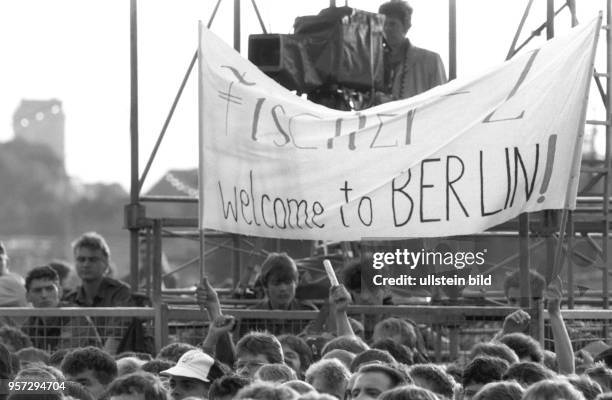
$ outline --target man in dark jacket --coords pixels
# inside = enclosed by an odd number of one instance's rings
[[[96,232],[90,232],[82,235],[72,244],[77,274],[81,280],[81,284],[76,289],[65,296],[64,300],[83,307],[127,307],[132,305],[130,287],[125,283],[107,276],[110,270],[110,249],[104,238]],[[111,353],[115,352],[129,320],[114,318],[110,320],[106,317],[95,317],[94,322],[105,342],[105,349]]]

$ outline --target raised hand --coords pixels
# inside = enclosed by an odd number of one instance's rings
[[[199,306],[202,310],[208,310],[210,311],[215,308],[220,309],[219,299],[218,295],[206,277],[204,277],[196,289],[196,301]],[[216,318],[216,314],[215,316],[211,316],[212,318]]]
[[[557,276],[548,286],[545,291],[544,296],[547,300],[547,309],[549,314],[553,314],[557,315],[560,314],[561,303],[563,296],[562,283],[561,278]]]
[[[522,310],[517,310],[507,316],[504,321],[503,325],[502,334],[517,333],[522,333],[526,331],[529,326],[530,320],[530,315],[526,312]]]
[[[346,312],[348,306],[351,302],[351,298],[350,294],[343,284],[339,284],[341,285],[335,286],[330,288],[330,293],[329,300],[331,305],[335,307],[336,312]]]
[[[209,326],[210,334],[211,334],[217,337],[221,336],[222,334],[231,332],[234,328],[236,324],[236,319],[232,316],[225,315],[215,318]]]

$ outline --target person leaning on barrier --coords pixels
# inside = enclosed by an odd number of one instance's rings
[[[125,283],[107,276],[110,269],[111,257],[110,249],[104,238],[96,232],[89,232],[84,234],[72,243],[73,252],[75,259],[76,270],[81,282],[74,291],[67,293],[63,300],[76,304],[82,307],[127,307],[132,306],[130,287]],[[123,336],[124,331],[129,323],[129,319],[114,318],[110,320],[106,317],[93,318],[94,323],[99,330],[104,342],[105,349],[111,353],[115,353],[119,344],[119,338]]]
[[[267,296],[261,302],[251,307],[251,309],[274,310],[307,310],[316,311],[317,307],[309,301],[298,301],[295,296],[298,279],[298,271],[295,262],[285,253],[271,253],[263,263],[260,278]],[[226,333],[230,332],[236,322],[230,317],[222,316],[219,297],[207,278],[203,278],[196,290],[196,300],[202,311],[208,313],[209,321],[211,321],[211,327],[220,329],[209,330],[207,337],[205,350],[213,354],[213,348],[216,357],[230,366],[235,358],[233,353],[229,335],[221,332],[227,326]],[[293,333],[292,321],[284,321],[269,328],[274,334]]]
[[[520,309],[513,312],[506,317],[503,323],[502,330],[495,335],[494,340],[502,336],[511,333],[524,333],[528,330],[531,318],[525,310]],[[520,279],[520,271],[517,270],[505,278],[504,283],[504,292],[507,304],[513,307],[519,307],[521,298]],[[531,298],[533,302],[541,301],[546,284],[545,280],[539,273],[529,270],[529,281]]]
[[[54,352],[56,349],[89,346],[101,347],[102,343],[97,331],[91,320],[88,316],[62,317],[52,317],[30,316],[22,326],[22,331],[30,337],[34,347]],[[29,271],[26,277],[25,286],[28,300],[34,308],[52,308],[77,306],[68,302],[60,301],[62,291],[59,278],[56,271],[48,266],[38,266]]]
[[[131,305],[131,298],[130,287],[124,282],[106,276],[110,268],[110,249],[104,238],[95,232],[90,232],[82,235],[72,244],[77,273],[82,283],[73,291],[66,294],[65,299],[81,306],[88,307],[116,307]]]
[[[297,267],[294,260],[285,253],[270,253],[263,263],[260,278],[263,285],[266,296],[261,302],[249,307],[252,309],[277,310],[318,310],[315,305],[307,301],[300,301],[295,298],[295,295],[299,277]]]
[[[520,282],[520,271],[518,270],[506,277],[504,281],[504,295],[506,296],[507,304],[510,306],[520,306],[521,295]],[[529,282],[532,301],[536,302],[541,300],[546,287],[546,283],[544,277],[536,271],[530,270],[529,273]]]
[[[447,82],[445,69],[439,54],[415,46],[405,37],[412,25],[411,21],[413,9],[406,1],[391,0],[381,5],[378,13],[385,15],[384,31],[387,48],[384,56],[386,93],[377,93],[377,104],[411,97]]]

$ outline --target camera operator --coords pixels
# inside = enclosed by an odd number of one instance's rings
[[[411,26],[412,7],[405,0],[391,0],[381,5],[378,12],[385,16],[384,30],[387,46],[385,54],[385,93],[377,92],[376,104],[408,98],[447,82],[445,70],[439,54],[425,49],[419,48],[411,44],[410,40],[405,37]]]

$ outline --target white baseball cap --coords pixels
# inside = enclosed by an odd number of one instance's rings
[[[206,382],[210,382],[208,375],[214,363],[214,359],[209,355],[198,349],[195,349],[185,352],[178,361],[176,365],[166,370],[160,372],[160,374],[185,377],[197,379]]]

